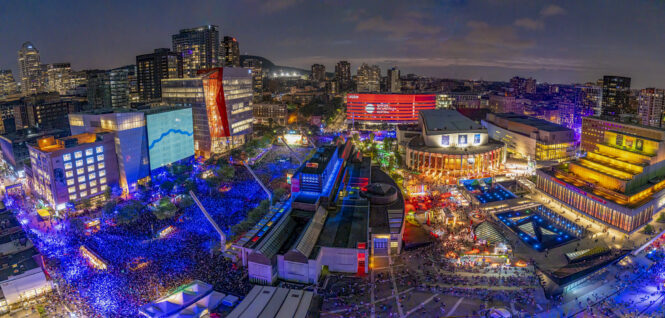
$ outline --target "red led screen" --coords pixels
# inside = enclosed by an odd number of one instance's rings
[[[369,94],[359,93],[357,94],[347,94],[347,119],[359,121],[371,121],[402,122],[417,121],[418,116],[418,112],[422,110],[435,109],[436,103],[436,95],[432,94]]]

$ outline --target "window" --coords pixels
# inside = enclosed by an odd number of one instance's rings
[[[103,146],[97,146],[96,149],[96,153],[98,154],[103,152]]]
[[[79,193],[80,197],[84,197],[87,196],[87,191],[82,191]]]
[[[441,140],[441,145],[444,146],[449,146],[450,139],[449,135],[442,135]]]
[[[467,145],[467,135],[459,135],[458,138],[458,144],[461,145]]]
[[[86,149],[85,152],[86,156],[92,156],[93,154],[93,150],[91,147],[90,149]]]
[[[85,190],[87,187],[88,186],[84,183],[80,184],[79,185],[79,189],[81,190]]]
[[[95,169],[94,165],[90,165],[87,167],[87,171],[90,172],[94,171]]]
[[[69,186],[74,185],[75,182],[74,179],[67,179],[67,185]]]
[[[97,168],[99,169],[103,169],[105,166],[104,162],[100,162],[102,163],[98,163]]]
[[[66,177],[69,178],[73,177],[73,171],[69,170],[71,171],[66,171]]]
[[[66,162],[65,165],[64,164],[66,170],[71,169],[72,169],[73,166],[71,162]]]
[[[96,177],[96,176],[94,172],[92,174],[91,172],[88,176],[89,181],[91,179],[97,178]]]
[[[102,184],[106,183],[106,177],[103,177],[99,179],[100,184]]]
[[[79,167],[76,171],[77,175],[81,175],[85,173],[85,169],[81,167],[80,169]]]
[[[77,159],[81,158],[82,156],[82,151],[78,151],[74,153],[74,157]]]
[[[71,194],[70,196],[69,194],[69,199],[72,200],[76,200],[77,197],[76,194]]]
[[[103,161],[104,159],[104,155],[102,154],[98,155],[97,156],[97,160],[99,161]]]
[[[77,160],[76,162],[76,166],[78,167],[83,166],[83,160]]]
[[[480,144],[481,140],[481,135],[479,134],[475,134],[474,137],[474,143],[475,145]]]
[[[89,164],[93,164],[94,162],[94,158],[92,157],[87,157],[86,159],[86,163]]]
[[[79,183],[83,183],[87,180],[85,180],[85,176],[79,176],[78,179],[78,181]]]
[[[100,178],[101,177],[105,176],[105,170],[100,170],[99,173]]]
[[[90,194],[92,195],[97,193],[97,188],[91,188],[90,190]]]
[[[101,191],[105,191],[108,187],[107,185],[101,185],[100,187]]]
[[[76,189],[75,187],[69,187],[68,190],[69,193],[75,193]]]
[[[90,182],[89,180],[89,184],[92,188],[93,187],[97,185],[97,181],[95,180],[91,180]]]
[[[63,161],[70,161],[71,159],[71,154],[64,154],[63,157]]]

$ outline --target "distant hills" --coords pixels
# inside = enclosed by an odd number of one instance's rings
[[[262,66],[265,72],[273,73],[288,72],[296,72],[302,74],[310,74],[312,71],[299,68],[287,66],[276,65],[271,61],[264,57],[251,55],[240,55],[240,60],[241,66],[245,59],[257,59],[262,61]]]

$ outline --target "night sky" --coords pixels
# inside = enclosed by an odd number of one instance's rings
[[[155,47],[171,47],[171,35],[183,28],[212,24],[220,25],[220,36],[231,35],[239,39],[241,53],[264,56],[276,64],[308,68],[313,63],[323,63],[331,72],[336,61],[347,58],[352,64],[353,74],[362,61],[381,65],[383,75],[387,66],[398,65],[403,74],[412,72],[420,75],[465,79],[506,80],[515,75],[535,77],[539,82],[564,83],[593,81],[605,74],[630,76],[635,88],[651,86],[665,88],[665,1],[420,1],[416,4],[388,1],[306,1],[302,0],[170,1],[127,0],[101,1],[25,1],[1,0],[0,5],[0,68],[11,68],[18,78],[16,55],[23,41],[30,41],[40,50],[42,63],[71,62],[73,69],[110,68],[135,63],[135,55],[152,52]]]

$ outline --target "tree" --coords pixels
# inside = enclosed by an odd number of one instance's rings
[[[169,180],[166,180],[160,184],[159,187],[160,190],[168,194],[169,193],[173,190],[174,184],[173,182]]]
[[[188,195],[184,195],[180,201],[179,203],[179,207],[182,208],[186,208],[191,206],[195,203],[193,199]]]
[[[286,189],[282,188],[278,188],[273,191],[273,203],[274,203],[281,200],[288,192]]]
[[[117,206],[117,202],[114,200],[108,200],[102,207],[102,215],[105,217],[112,217],[115,211]]]
[[[134,200],[130,200],[124,204],[119,208],[117,213],[116,218],[117,223],[122,224],[129,224],[134,222],[138,217],[143,209],[144,205],[140,201]]]
[[[176,212],[177,212],[177,207],[171,202],[169,198],[162,198],[158,203],[157,207],[153,210],[153,214],[158,218],[156,219],[162,220],[172,218],[174,217]]]
[[[648,224],[644,227],[643,232],[643,233],[649,235],[654,234],[654,228],[649,224]]]
[[[661,223],[665,223],[665,212],[663,212],[659,215],[659,219],[658,217],[657,222]]]

